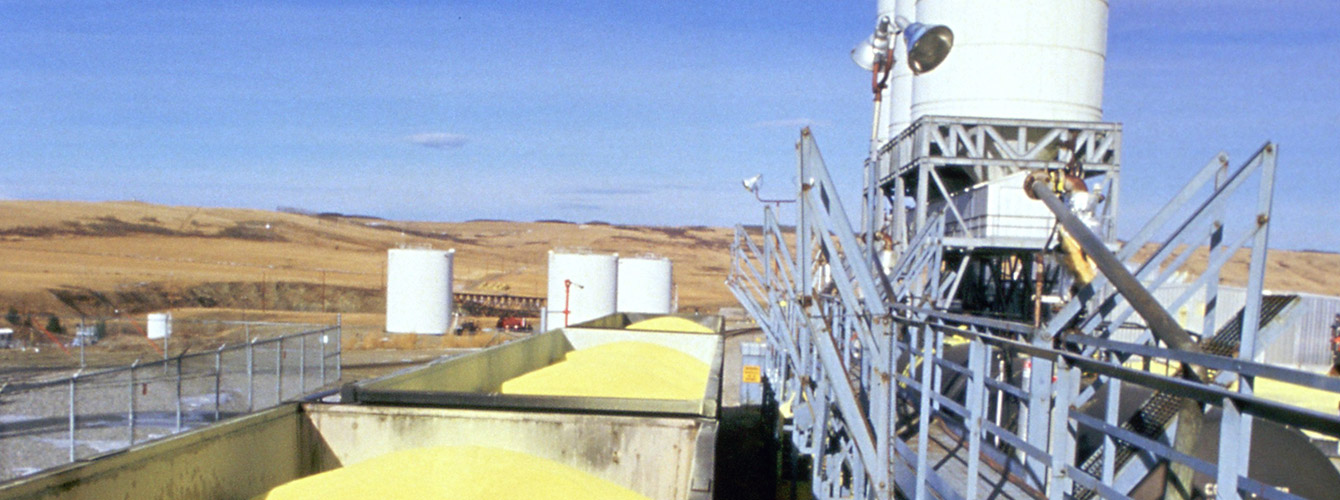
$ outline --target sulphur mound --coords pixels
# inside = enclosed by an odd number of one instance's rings
[[[574,499],[645,500],[645,497],[619,485],[603,480],[568,466],[522,453],[476,446],[449,446],[414,449],[391,453],[346,467],[299,479],[280,486],[260,498],[265,500],[310,499],[338,500],[345,499],[376,499],[380,500],[449,498],[460,500],[565,500]]]
[[[668,332],[701,333],[715,333],[712,329],[690,320],[683,318],[672,316],[661,316],[654,318],[648,319],[633,323],[624,328],[628,330],[659,331]]]
[[[696,400],[704,397],[710,367],[697,359],[676,349],[645,342],[628,341],[608,343],[585,349],[568,352],[564,361],[522,375],[504,382],[500,391],[505,394],[516,394],[654,399]]]

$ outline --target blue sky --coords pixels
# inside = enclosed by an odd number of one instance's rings
[[[727,225],[757,222],[758,208],[738,181],[761,171],[765,198],[789,195],[799,127],[811,125],[834,175],[856,195],[869,125],[868,75],[849,61],[848,50],[873,27],[874,2],[777,1],[761,2],[248,2],[140,2],[125,6],[83,1],[0,1],[0,199],[140,200],[168,204],[272,208],[286,206],[415,220],[540,219],[674,225]],[[1274,246],[1340,251],[1340,211],[1333,207],[1340,182],[1340,7],[1331,2],[1219,0],[1194,2],[1137,0],[1112,2],[1104,118],[1124,124],[1122,228],[1129,232],[1217,150],[1242,160],[1268,139],[1282,144]]]

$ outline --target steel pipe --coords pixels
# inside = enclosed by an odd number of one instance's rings
[[[1155,337],[1174,349],[1188,351],[1200,351],[1194,340],[1139,282],[1096,234],[1067,208],[1046,183],[1029,180],[1028,190],[1044,203],[1070,235],[1092,259],[1094,263],[1144,320]]]

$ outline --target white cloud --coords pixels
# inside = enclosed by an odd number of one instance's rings
[[[464,135],[440,132],[433,132],[429,133],[421,133],[412,135],[407,138],[412,143],[436,149],[452,149],[461,147],[467,143],[469,139]]]

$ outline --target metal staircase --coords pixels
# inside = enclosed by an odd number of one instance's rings
[[[1307,498],[1308,485],[1267,485],[1249,476],[1251,419],[1262,419],[1340,437],[1340,419],[1258,398],[1252,393],[1253,379],[1265,377],[1340,393],[1340,381],[1257,362],[1271,338],[1268,325],[1289,307],[1286,299],[1261,299],[1276,151],[1271,143],[1230,173],[1226,156],[1218,155],[1133,238],[1112,252],[1129,282],[1101,272],[1091,284],[1045,293],[1069,298],[1028,322],[961,309],[966,262],[946,260],[982,243],[945,236],[953,210],[927,211],[880,229],[889,239],[855,233],[811,134],[805,130],[798,143],[800,183],[794,234],[783,230],[770,206],[758,232],[737,228],[729,288],[766,333],[770,351],[765,376],[778,402],[793,410],[788,433],[797,451],[808,457],[815,498],[1128,498],[1156,464],[1168,464],[1169,484],[1188,479],[1187,469],[1216,479],[1215,484],[1175,484],[1197,495],[1213,489],[1219,497]],[[915,168],[899,170],[890,158],[881,157],[881,190],[920,175],[920,165],[948,164],[975,171],[939,129],[963,140],[993,135],[973,130],[1038,127],[1044,124],[978,120],[932,117],[915,124],[900,138],[941,145],[900,157]],[[1251,250],[1247,304],[1238,319],[1218,329],[1212,319],[1220,270],[1236,250]],[[1214,460],[1193,457],[1194,440],[1168,434],[1169,422],[1186,408],[1219,408],[1221,436]],[[1195,301],[1206,303],[1207,317],[1198,330],[1218,334],[1187,349],[1174,349],[1166,324],[1148,319]],[[1030,136],[1087,145],[1081,153],[1100,162],[1107,182],[1116,185],[1118,128],[1099,125],[1082,141],[1068,140],[1063,132]],[[1175,248],[1210,246],[1210,264],[1172,304],[1153,303],[1148,292],[1169,282],[1190,254]],[[1118,419],[1118,400],[1124,388],[1158,392],[1134,423]],[[1151,360],[1206,377],[1172,376],[1129,366],[1131,360]],[[1229,206],[1255,194],[1255,209],[1242,224],[1228,224]],[[987,165],[1047,169],[1057,162],[1034,159]],[[1112,332],[1133,326],[1144,329],[1135,342],[1113,340]],[[878,204],[865,203],[862,221],[887,220]],[[1096,434],[1094,451],[1079,457],[1077,439]],[[1103,397],[1106,410],[1095,417],[1080,410]],[[1054,267],[1054,254],[1045,244],[1030,250]],[[1155,249],[1146,262],[1132,262],[1137,249],[1150,245]],[[903,184],[891,198],[893,207],[903,207]],[[1017,150],[1037,152],[1018,135]],[[906,148],[896,142],[882,150],[891,155]],[[892,249],[897,258],[881,263],[878,256]],[[930,169],[921,180],[943,184]],[[1320,480],[1326,484],[1340,486],[1339,476]],[[1102,213],[1115,216],[1115,199]],[[1256,190],[1239,190],[1255,178]],[[894,241],[894,248],[878,247],[880,241]]]

